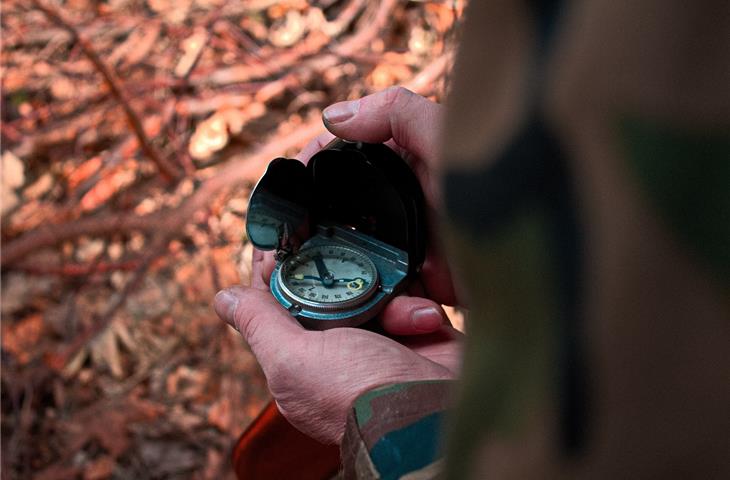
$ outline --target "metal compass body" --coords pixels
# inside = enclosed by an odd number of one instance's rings
[[[262,250],[273,250],[276,262],[269,285],[272,296],[306,328],[321,330],[338,327],[355,327],[364,324],[379,314],[387,302],[403,291],[419,272],[425,257],[426,224],[423,194],[417,178],[407,163],[388,147],[382,144],[353,143],[335,139],[312,157],[307,165],[295,160],[281,158],[273,160],[252,193],[246,223],[246,235],[255,247]]]

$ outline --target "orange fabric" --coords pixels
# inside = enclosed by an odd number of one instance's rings
[[[279,412],[272,400],[242,435],[233,450],[232,459],[235,473],[239,480],[293,478],[304,480],[323,480],[331,478],[337,473],[340,463],[339,449],[337,446],[323,445],[300,432],[290,424]]]

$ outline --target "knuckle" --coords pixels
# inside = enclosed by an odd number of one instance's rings
[[[290,347],[284,349],[279,349],[275,354],[270,356],[270,360],[268,365],[264,366],[266,376],[269,387],[273,394],[277,397],[281,397],[285,392],[290,390],[292,385],[292,381],[295,381],[298,375],[296,369],[297,361],[294,356],[288,353]]]
[[[239,300],[233,315],[234,322],[239,332],[248,340],[255,335],[256,318],[260,309],[252,309],[251,306],[257,303],[262,292],[256,290],[251,288],[237,287],[233,287],[236,291],[236,295]]]
[[[385,104],[391,107],[400,106],[404,105],[410,102],[415,94],[411,91],[404,87],[400,86],[392,86],[385,90]]]

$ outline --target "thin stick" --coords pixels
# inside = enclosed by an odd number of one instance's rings
[[[130,278],[121,290],[112,297],[104,313],[87,329],[75,338],[73,342],[61,351],[49,354],[47,360],[56,368],[61,368],[83,348],[92,341],[110,325],[119,309],[124,306],[127,298],[137,287],[149,268],[156,259],[163,254],[172,236],[168,231],[159,236],[150,248],[148,253],[142,260]]]
[[[113,95],[122,107],[133,131],[137,138],[143,151],[156,165],[166,180],[172,180],[180,177],[180,170],[164,157],[160,153],[151,143],[145,132],[141,121],[125,97],[122,86],[115,75],[100,58],[90,43],[74,26],[69,23],[56,11],[51,7],[43,4],[38,0],[33,0],[34,6],[45,14],[50,20],[70,33],[73,39],[80,47],[84,53],[101,74]]]
[[[57,275],[67,277],[74,277],[105,273],[116,271],[132,271],[139,267],[140,262],[137,260],[130,260],[121,262],[99,262],[95,264],[90,264],[68,263],[61,265],[48,265],[44,263],[35,263],[27,262],[12,266],[13,269],[25,272],[32,275]]]
[[[217,174],[204,181],[197,191],[192,195],[178,208],[157,212],[142,216],[131,213],[100,217],[87,217],[56,225],[44,225],[26,233],[4,245],[2,250],[1,263],[5,267],[35,251],[82,235],[107,235],[127,231],[141,231],[154,232],[166,230],[173,232],[179,231],[193,214],[201,208],[206,206],[211,196],[219,192],[222,188],[246,182],[252,182],[259,178],[270,160],[290,149],[303,146],[306,142],[324,130],[321,119],[315,118],[291,132],[272,136],[261,148],[251,153],[229,161]]]

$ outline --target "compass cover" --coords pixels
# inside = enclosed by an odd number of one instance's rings
[[[419,268],[425,258],[426,236],[426,221],[424,196],[417,178],[405,161],[386,145],[349,142],[336,138],[311,158],[307,166],[297,160],[279,159],[272,161],[251,196],[247,221],[247,233],[255,247],[265,250],[276,249],[286,235],[286,242],[301,245],[317,225],[335,224],[368,235],[408,253],[409,274]]]

